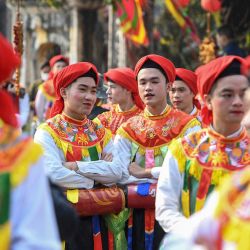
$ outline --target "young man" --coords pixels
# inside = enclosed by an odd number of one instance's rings
[[[112,185],[119,181],[122,175],[122,168],[113,145],[111,133],[102,126],[95,123],[87,118],[95,103],[96,99],[96,90],[98,82],[98,74],[96,68],[93,64],[86,62],[81,62],[66,67],[55,76],[54,81],[56,96],[56,100],[50,114],[52,118],[48,120],[38,128],[34,140],[38,143],[43,146],[46,159],[46,170],[52,181],[67,189],[90,189],[94,187],[99,183],[106,185]],[[98,216],[81,217],[81,225],[78,233],[73,240],[66,245],[67,249],[91,249],[99,247],[103,244],[103,249],[107,249],[107,238],[104,233],[104,228],[102,218],[100,222]],[[98,215],[98,211],[93,211],[93,213]],[[114,156],[112,163],[112,152]]]
[[[99,115],[95,121],[103,124],[106,128],[110,129],[113,135],[115,135],[117,130],[121,125],[121,124],[125,122],[130,118],[140,113],[143,108],[143,104],[138,94],[138,88],[134,73],[130,68],[115,68],[110,70],[104,74],[104,78],[107,83],[108,88],[106,93],[107,93],[108,100],[112,105],[112,110],[108,112],[105,112]]]
[[[183,68],[176,68],[176,78],[172,85],[171,86],[169,93],[170,100],[174,108],[196,117],[200,108],[200,106],[199,102],[195,98],[197,94],[197,78],[195,73],[189,70],[187,70]]]
[[[12,75],[15,69],[20,63],[20,59],[14,54],[13,49],[7,40],[0,35],[0,130],[0,219],[0,249],[11,249],[16,250],[21,249],[56,250],[61,248],[50,191],[43,167],[44,165],[42,154],[42,150],[38,145],[34,144],[32,138],[20,136],[21,129],[18,126],[14,105],[10,96],[1,88],[1,84]]]
[[[244,104],[243,100],[245,92],[248,87],[248,79],[240,69],[245,67],[245,60],[236,56],[226,56],[214,60],[207,64],[198,68],[197,72],[198,80],[198,90],[200,95],[204,101],[205,106],[201,109],[202,121],[206,123],[209,127],[174,142],[170,146],[163,165],[163,170],[159,178],[156,201],[156,217],[165,232],[169,232],[188,217],[202,208],[207,196],[219,183],[224,175],[230,172],[239,170],[245,167],[250,163],[249,150],[249,138],[245,129],[240,125],[244,115]]]
[[[50,65],[51,70],[50,71],[48,80],[44,82],[44,83],[40,85],[35,100],[35,109],[39,123],[43,122],[47,119],[49,118],[50,111],[54,101],[56,97],[53,82],[53,78],[56,74],[58,72],[68,65],[69,65],[69,59],[61,55],[57,55],[50,59],[49,63]]]
[[[169,86],[175,79],[175,68],[172,62],[161,56],[152,54],[141,58],[136,65],[135,72],[138,84],[139,94],[145,105],[145,110],[140,114],[130,119],[119,128],[115,140],[115,146],[122,162],[125,173],[121,182],[127,185],[130,191],[130,183],[136,184],[133,190],[135,190],[135,198],[131,201],[136,204],[138,209],[134,209],[132,217],[130,217],[129,222],[128,241],[129,249],[157,249],[160,241],[163,236],[163,232],[160,228],[158,224],[154,224],[154,202],[147,207],[143,205],[137,200],[136,195],[137,191],[144,193],[147,197],[148,184],[137,186],[138,183],[156,183],[158,178],[165,155],[168,149],[169,144],[173,138],[182,136],[190,132],[195,131],[200,129],[200,123],[193,117],[173,109],[167,105],[167,95]],[[128,198],[130,204],[130,192],[129,191]]]

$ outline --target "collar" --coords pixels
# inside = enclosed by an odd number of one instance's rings
[[[61,114],[61,115],[64,120],[69,123],[79,126],[84,126],[82,125],[86,124],[87,120],[88,120],[86,116],[85,117],[83,120],[79,120],[72,118],[68,116],[64,113]]]
[[[241,133],[243,129],[243,126],[241,126],[239,130],[238,130],[232,134],[229,134],[231,135],[224,137],[230,139],[231,139],[239,136]],[[220,134],[212,127],[214,126],[210,125],[210,129],[213,131],[217,134]]]
[[[195,105],[194,104],[193,109],[190,114],[191,115],[195,115],[197,113],[197,109]]]

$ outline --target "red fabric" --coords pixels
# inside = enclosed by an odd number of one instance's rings
[[[213,60],[207,64],[201,66],[196,69],[197,80],[197,84],[198,92],[204,103],[204,105],[201,110],[201,112],[202,122],[208,125],[212,122],[212,113],[207,107],[205,104],[204,99],[204,95],[208,94],[215,83],[220,74],[235,60],[239,61],[241,65],[241,70],[242,74],[246,75],[247,71],[247,65],[246,60],[238,56],[224,56]]]
[[[170,83],[172,83],[175,79],[176,74],[175,71],[175,67],[173,63],[169,60],[159,55],[154,54],[150,54],[141,58],[137,63],[135,67],[135,72],[136,78],[144,63],[148,60],[154,61],[156,63],[161,66],[167,76]]]
[[[53,80],[53,82],[56,94],[56,99],[52,107],[50,117],[52,117],[62,112],[64,107],[64,102],[62,97],[60,93],[60,89],[62,88],[66,88],[68,86],[78,78],[86,73],[91,69],[96,73],[96,84],[98,84],[99,78],[98,73],[96,67],[92,64],[88,62],[80,62],[78,63],[69,65],[56,74]]]
[[[7,80],[11,77],[11,74],[15,72],[14,71],[20,64],[21,63],[20,58],[14,51],[14,50],[9,42],[0,34],[0,84]]]
[[[59,61],[64,61],[68,66],[69,64],[69,60],[68,58],[61,55],[57,55],[57,56],[52,57],[49,62],[51,70],[52,68],[55,64],[55,63]],[[52,69],[49,73],[49,75],[48,80],[49,80],[53,79],[54,75],[54,72],[52,72]]]
[[[11,126],[17,128],[18,126],[18,122],[15,113],[16,113],[15,110],[13,101],[10,95],[4,90],[0,90],[0,119],[4,121],[3,122]]]
[[[56,62],[60,61],[64,61],[67,65],[69,64],[69,60],[68,58],[63,56],[64,55],[57,55],[53,57],[52,57],[49,62],[51,69],[55,64]]]
[[[200,109],[200,105],[199,101],[195,98],[198,92],[197,85],[197,77],[195,73],[189,70],[182,68],[176,68],[176,76],[177,76],[183,80],[188,86],[191,90],[195,96],[193,100],[194,105],[199,109]]]
[[[144,109],[144,105],[140,97],[139,97],[137,81],[136,80],[134,72],[129,68],[115,68],[110,70],[104,74],[104,78],[107,82],[109,78],[111,80],[115,83],[125,88],[131,92],[135,102],[136,106],[140,108],[140,109]]]
[[[245,59],[247,63],[248,73],[249,75],[250,73],[250,55],[245,58]]]

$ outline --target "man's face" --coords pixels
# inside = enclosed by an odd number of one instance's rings
[[[154,68],[145,68],[140,70],[137,77],[139,94],[142,100],[146,106],[152,107],[154,108],[158,106],[166,106],[167,102],[167,94],[168,90],[165,76],[158,69]]]
[[[50,68],[49,66],[46,66],[42,68],[41,71],[41,78],[44,82],[45,81],[48,79]]]
[[[62,93],[62,89],[61,88],[61,93],[64,100],[64,110],[65,108],[67,114],[76,119],[82,119],[85,115],[89,115],[91,112],[96,101],[96,84],[93,78],[89,77],[80,77],[73,83],[67,88],[66,88],[64,93]]]
[[[56,62],[52,68],[52,72],[55,74],[61,70],[68,65],[67,64],[67,63],[63,61],[60,61]]]
[[[128,95],[128,91],[124,88],[119,85],[114,83],[110,81],[108,81],[106,87],[107,85],[107,90],[106,92],[108,100],[109,103],[114,104],[121,104],[125,102],[126,102]]]
[[[220,49],[222,49],[228,44],[228,40],[226,36],[224,35],[216,34],[216,42]]]
[[[177,81],[174,81],[170,89],[169,95],[172,104],[175,109],[178,109],[184,112],[187,112],[187,110],[193,109],[193,101],[194,95],[193,93],[188,86],[184,82],[180,80],[175,80]]]
[[[222,123],[220,124],[225,124],[225,128],[229,125],[236,124],[240,124],[243,118],[245,111],[245,104],[244,99],[245,93],[248,87],[248,81],[246,77],[242,75],[233,75],[231,76],[223,77],[217,81],[217,85],[214,90],[212,94],[205,97],[208,108],[212,110],[213,116],[213,120]]]

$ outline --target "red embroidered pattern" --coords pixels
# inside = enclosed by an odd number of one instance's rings
[[[199,163],[203,166],[210,167],[225,168],[231,170],[238,169],[243,167],[250,163],[250,158],[249,137],[244,129],[237,138],[230,139],[218,134],[210,128],[206,128],[198,132],[190,134],[182,139],[182,146],[186,155],[190,158],[196,158]]]
[[[90,147],[95,145],[103,139],[105,135],[105,129],[104,127],[99,125],[88,119],[87,118],[82,121],[80,121],[74,120],[64,115],[59,114],[52,118],[47,121],[48,126],[57,134],[60,139],[69,143],[74,146],[81,146]]]
[[[118,105],[114,105],[113,107],[114,107],[111,111],[105,112],[99,115],[98,116],[99,121],[100,120],[104,127],[110,129],[113,135],[115,134],[117,130],[121,125],[121,124],[125,122],[132,117],[136,116],[137,115],[142,112],[137,106],[135,106],[131,109],[123,112],[119,111]]]
[[[193,117],[182,112],[173,109],[169,107],[164,114],[157,116],[148,116],[145,112],[138,115],[130,119],[122,125],[122,129],[137,143],[145,147],[151,147],[160,146],[169,142],[180,134],[187,123],[193,119]]]

